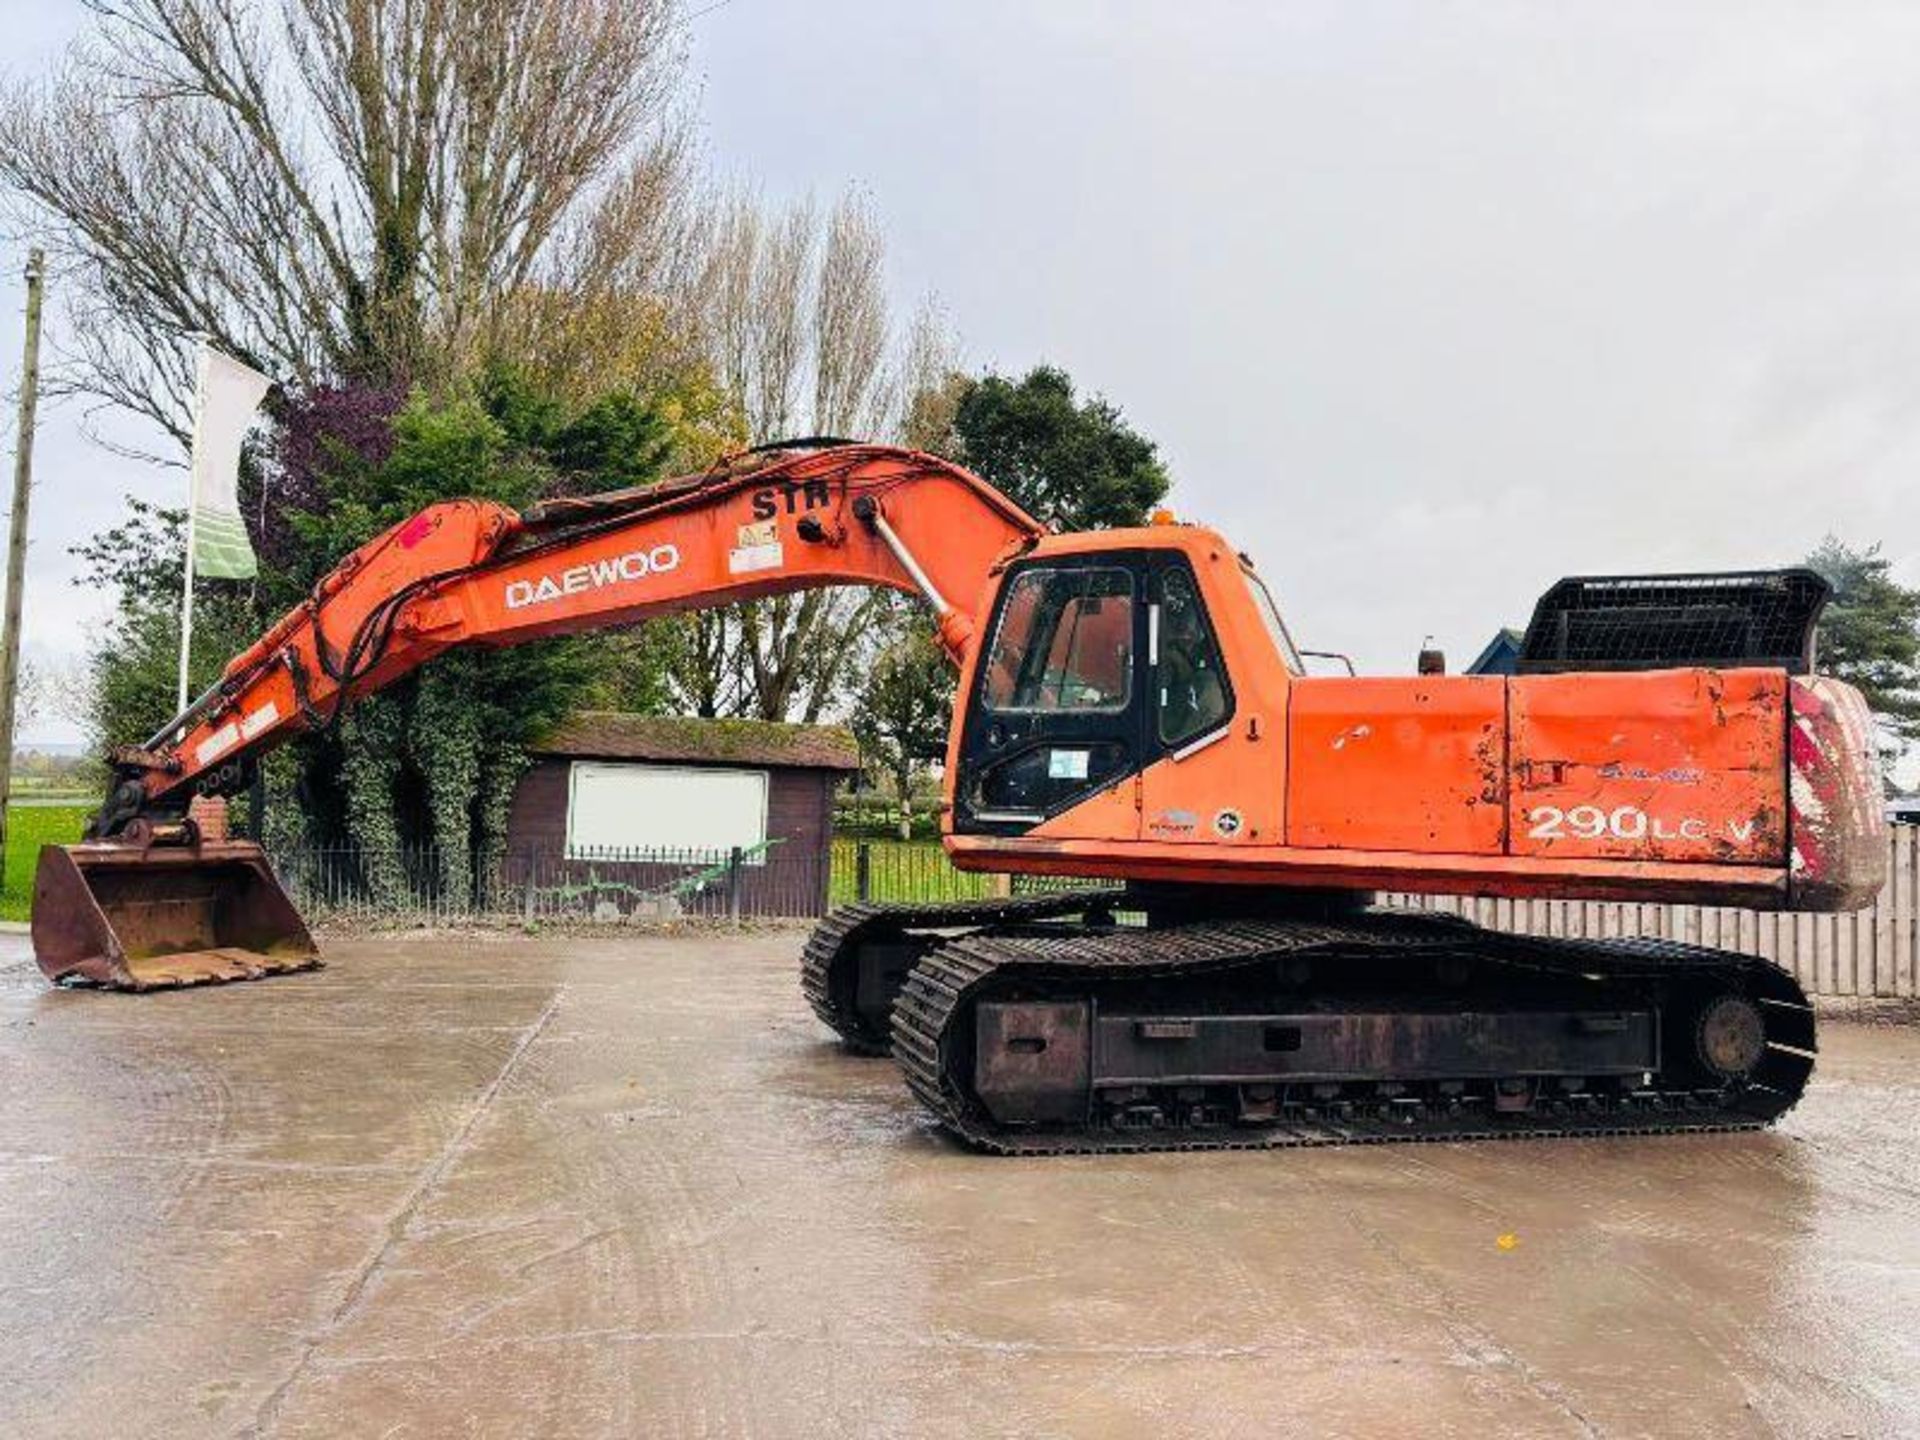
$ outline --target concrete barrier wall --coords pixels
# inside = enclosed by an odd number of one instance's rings
[[[1577,901],[1513,900],[1466,896],[1390,895],[1381,898],[1420,908],[1460,914],[1486,926],[1520,933],[1584,937],[1651,936],[1740,951],[1768,958],[1788,969],[1811,994],[1829,997],[1915,998],[1920,992],[1915,979],[1920,940],[1920,827],[1900,825],[1891,828],[1889,880],[1872,907],[1848,914],[1828,915],[1764,913],[1725,907]]]

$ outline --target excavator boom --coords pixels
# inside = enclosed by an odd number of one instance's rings
[[[439,502],[363,545],[320,581],[311,595],[226,666],[220,679],[143,746],[115,752],[115,784],[80,846],[46,848],[37,875],[33,925],[36,953],[45,973],[129,990],[243,978],[317,964],[317,952],[256,846],[204,835],[191,802],[240,791],[261,755],[297,734],[330,726],[354,699],[379,691],[455,645],[501,646],[806,588],[870,584],[922,595],[933,609],[941,642],[957,663],[969,653],[981,589],[996,566],[1043,533],[1039,523],[975,476],[935,457],[887,447],[837,445],[745,455],[708,473],[630,491],[546,502],[520,514],[492,502],[468,499]]]
[[[838,446],[799,454],[782,454],[653,487],[539,504],[522,515],[494,502],[466,499],[436,504],[361,546],[319,583],[313,594],[227,665],[219,681],[138,751],[124,754],[115,798],[92,826],[95,838],[111,838],[136,821],[183,808],[191,794],[231,794],[248,763],[294,734],[327,725],[353,700],[388,686],[440,653],[465,643],[492,646],[633,623],[652,616],[824,586],[867,585],[921,593],[934,605],[940,638],[957,663],[967,652],[979,589],[994,565],[1043,532],[1037,522],[976,477],[935,457],[880,447]]]

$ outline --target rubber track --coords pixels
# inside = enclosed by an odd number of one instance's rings
[[[801,991],[818,1018],[836,1032],[847,1048],[862,1054],[884,1056],[890,1051],[887,1035],[873,1032],[851,1004],[852,985],[836,983],[836,967],[844,960],[850,961],[862,943],[919,929],[954,929],[1011,925],[1076,913],[1092,905],[1117,903],[1126,896],[1123,888],[1091,888],[1023,896],[920,904],[860,903],[836,908],[814,928],[802,953]]]
[[[911,1089],[940,1123],[976,1149],[1012,1155],[1272,1148],[1370,1143],[1582,1137],[1745,1130],[1764,1127],[1797,1103],[1812,1069],[1813,1019],[1804,992],[1785,970],[1754,957],[1661,941],[1526,937],[1485,930],[1451,917],[1374,912],[1340,922],[1262,921],[1198,923],[1161,930],[1118,930],[1045,937],[975,934],[944,945],[921,959],[897,999],[892,1018],[893,1050]],[[1400,1119],[1291,1120],[1265,1126],[1198,1129],[1010,1129],[999,1127],[945,1072],[945,1039],[951,1024],[970,1023],[971,1001],[986,988],[1020,980],[1197,975],[1282,955],[1324,951],[1392,953],[1410,947],[1457,951],[1469,946],[1476,957],[1520,968],[1652,978],[1687,970],[1722,969],[1761,1005],[1770,1046],[1758,1069],[1743,1085],[1722,1091],[1716,1104],[1679,1111],[1643,1109],[1560,1115],[1430,1116],[1411,1122]]]

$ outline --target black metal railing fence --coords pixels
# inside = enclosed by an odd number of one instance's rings
[[[837,905],[869,900],[910,903],[986,898],[1075,882],[958,871],[937,843],[839,838],[824,851],[772,842],[730,851],[655,848],[571,850],[559,845],[516,845],[483,866],[430,845],[373,851],[351,846],[277,848],[272,856],[276,871],[298,907],[312,918],[438,924],[480,919],[662,923],[689,920],[815,919]]]

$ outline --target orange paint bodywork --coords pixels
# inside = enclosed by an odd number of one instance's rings
[[[1502,852],[1506,828],[1506,724],[1504,682],[1494,677],[1300,679],[1291,689],[1286,840],[1303,847],[1494,855]]]
[[[551,502],[523,516],[481,500],[439,503],[362,547],[261,640],[236,659],[159,750],[133,759],[148,800],[179,805],[196,789],[231,786],[240,764],[457,644],[500,645],[837,583],[884,586],[929,596],[942,642],[960,665],[961,717],[977,692],[984,639],[1008,565],[1109,552],[1177,552],[1191,569],[1231,687],[1231,712],[1207,734],[1159,747],[1143,763],[1014,833],[961,833],[951,819],[963,762],[960,724],[948,752],[948,851],[962,868],[1216,884],[1388,889],[1845,908],[1864,903],[1878,883],[1877,775],[1857,695],[1836,682],[1792,680],[1779,670],[1691,670],[1571,676],[1306,678],[1296,673],[1280,623],[1263,611],[1245,561],[1214,531],[1175,525],[1054,537],[980,479],[930,455],[853,445],[760,459],[631,495]]]
[[[1508,682],[1511,704],[1510,770],[1513,776],[1513,854],[1782,866],[1786,863],[1786,675],[1776,670],[1695,670],[1521,677]]]
[[[1172,882],[1730,904],[1759,908],[1853,908],[1870,900],[1885,861],[1873,805],[1853,806],[1846,876],[1808,875],[1793,844],[1788,675],[1773,669],[1705,669],[1535,676],[1302,677],[1285,664],[1241,574],[1242,562],[1217,534],[1198,527],[1161,527],[1044,539],[1030,553],[1034,560],[1132,547],[1179,549],[1193,565],[1234,686],[1235,710],[1218,732],[1013,837],[947,832],[949,853],[960,868]],[[1823,757],[1838,792],[1874,794],[1877,771],[1869,742],[1850,731],[1852,750]],[[949,786],[960,771],[957,735],[949,749]]]

